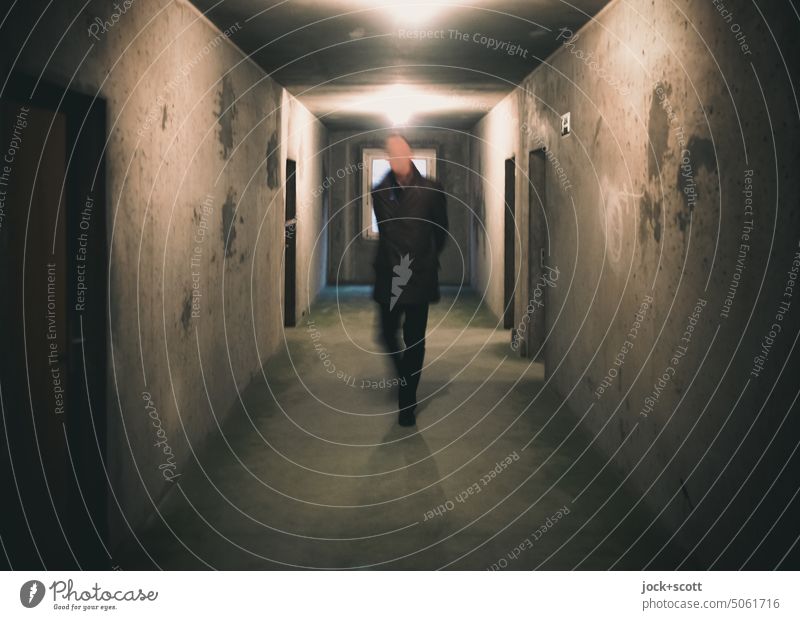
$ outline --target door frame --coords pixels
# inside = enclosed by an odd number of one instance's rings
[[[105,147],[107,142],[106,101],[100,97],[92,96],[15,71],[10,74],[2,99],[13,105],[27,106],[65,115],[66,123],[65,182],[61,217],[65,218],[65,240],[63,253],[59,253],[64,262],[66,294],[65,303],[66,322],[65,352],[67,359],[67,392],[65,402],[65,436],[71,461],[62,465],[67,469],[69,482],[78,481],[67,489],[66,513],[53,520],[52,528],[60,527],[69,538],[70,554],[37,545],[40,559],[50,568],[75,569],[73,552],[82,568],[106,569],[112,562],[108,552],[109,530],[109,477],[107,465],[108,262]],[[3,396],[14,399],[12,379],[22,371],[14,367],[22,360],[10,359],[4,367]],[[78,288],[78,247],[86,250],[83,275],[87,290],[80,294]],[[15,467],[16,476],[27,475],[34,488],[43,483],[41,470],[26,473]],[[89,229],[80,229],[81,215],[91,201]],[[10,429],[24,443],[32,440],[23,426]],[[33,569],[38,561],[24,556],[14,567],[21,568],[28,561]],[[15,413],[23,416],[25,410],[32,415],[28,398],[22,397],[23,408]],[[18,389],[31,389],[23,371]],[[24,515],[37,509],[24,499]],[[25,545],[30,536],[26,528],[18,545]],[[79,231],[88,233],[84,246],[78,237]],[[26,308],[26,321],[38,309]],[[19,314],[20,308],[7,311]],[[19,282],[25,286],[25,275]],[[24,485],[25,479],[14,482]],[[39,480],[32,478],[38,472]]]
[[[297,313],[297,228],[297,165],[295,160],[287,158],[285,162],[285,170],[286,178],[285,187],[284,256],[284,284],[283,288],[284,306],[284,327],[296,327]]]
[[[516,264],[515,254],[516,244],[516,166],[515,156],[505,160],[504,171],[504,252],[503,275],[503,329],[514,329],[515,312]]]
[[[543,282],[545,254],[550,255],[547,246],[547,222],[546,209],[547,191],[546,174],[547,164],[545,146],[529,151],[528,162],[528,178],[527,225],[524,230],[525,238],[524,244],[527,249],[527,273],[523,274],[525,279],[525,297],[534,310],[533,315],[526,323],[526,333],[520,340],[520,355],[538,360],[544,360],[546,321],[548,305],[549,286]],[[536,304],[530,301],[535,297]],[[527,308],[523,311],[529,316]]]

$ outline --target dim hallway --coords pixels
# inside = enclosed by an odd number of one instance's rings
[[[186,469],[147,530],[119,559],[127,569],[222,569],[316,568],[323,569],[483,569],[503,567],[514,569],[641,569],[651,561],[664,568],[676,566],[685,558],[615,466],[596,451],[590,438],[545,384],[543,364],[513,356],[506,334],[472,291],[451,287],[431,310],[425,368],[419,394],[420,406],[416,428],[399,428],[392,405],[390,366],[376,343],[375,306],[366,287],[326,288],[302,325],[286,333],[286,352],[269,360],[262,373],[242,392],[240,404],[202,451],[202,457]]]
[[[610,569],[787,570],[800,568],[800,174],[800,15],[791,3],[756,0],[462,0],[20,0],[0,3],[0,561],[13,570],[250,569]],[[431,305],[415,425],[412,389],[400,391],[380,341],[397,314],[378,314],[375,299],[405,308],[408,333],[422,333],[428,306],[442,288],[442,300]],[[419,348],[413,348],[405,370],[419,363]]]

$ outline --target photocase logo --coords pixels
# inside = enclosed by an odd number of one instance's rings
[[[37,580],[30,580],[22,585],[20,592],[20,600],[22,605],[27,608],[31,608],[35,607],[43,600],[45,592],[45,588],[43,583]]]
[[[412,274],[410,267],[410,264],[414,261],[409,256],[409,254],[405,254],[401,259],[400,264],[394,266],[393,271],[396,275],[392,279],[392,286],[391,290],[392,296],[390,302],[390,310],[392,309],[398,300],[402,292],[403,288],[408,282]]]

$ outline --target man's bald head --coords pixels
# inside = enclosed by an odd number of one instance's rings
[[[412,174],[412,165],[411,160],[412,154],[412,150],[407,140],[401,134],[391,134],[386,138],[385,147],[388,155],[391,168],[395,175],[399,179],[406,179]]]

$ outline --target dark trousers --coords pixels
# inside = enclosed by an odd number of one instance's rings
[[[429,303],[402,304],[398,302],[390,311],[390,305],[381,303],[380,308],[380,317],[381,339],[394,364],[399,381],[399,409],[413,411],[417,403],[417,387],[419,383],[425,354],[425,335],[427,326]],[[404,348],[400,346],[398,339],[401,317],[403,317],[402,327]]]

